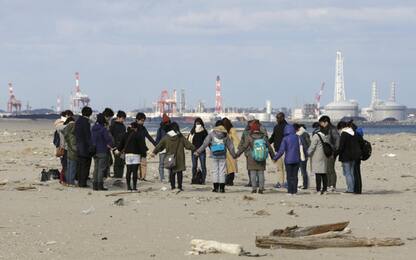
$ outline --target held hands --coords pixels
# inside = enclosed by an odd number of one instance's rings
[[[116,155],[120,155],[120,151],[116,149],[115,151],[114,149],[114,154]]]
[[[196,150],[194,153],[194,156],[198,157],[199,155],[199,154]]]

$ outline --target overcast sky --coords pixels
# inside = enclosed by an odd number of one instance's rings
[[[66,106],[74,86],[74,73],[79,70],[81,77],[81,89],[92,98],[92,107],[100,109],[107,105],[117,109],[135,109],[155,101],[163,89],[185,89],[189,106],[195,106],[198,100],[204,100],[209,107],[214,105],[216,76],[220,75],[223,80],[223,98],[226,106],[252,106],[263,107],[266,99],[270,99],[274,107],[287,106],[291,107],[312,101],[322,81],[326,82],[323,104],[333,99],[336,50],[341,50],[345,56],[344,73],[347,99],[357,99],[361,106],[367,106],[370,101],[371,80],[377,80],[382,98],[388,98],[390,81],[398,81],[398,101],[409,106],[415,106],[416,48],[416,1],[394,0],[363,0],[357,1],[315,0],[204,0],[124,0],[111,1],[97,0],[56,0],[44,1],[0,0],[0,107],[5,110],[7,99],[7,82],[13,82],[17,97],[37,108],[54,106],[58,95],[63,96]]]

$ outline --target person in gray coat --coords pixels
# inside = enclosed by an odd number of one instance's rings
[[[335,191],[336,187],[337,177],[335,169],[335,163],[339,148],[340,144],[340,135],[337,129],[334,125],[333,126],[329,117],[324,115],[324,116],[320,117],[319,122],[321,129],[325,131],[329,137],[329,142],[331,145],[335,153],[333,156],[329,157],[327,167],[328,186],[330,187],[331,191]]]
[[[311,140],[311,144],[308,150],[308,154],[310,158],[311,167],[314,174],[315,172],[316,180],[316,190],[321,193],[321,195],[327,192],[328,182],[328,175],[327,177],[328,169],[328,162],[329,158],[325,155],[323,147],[324,142],[328,143],[330,140],[329,135],[326,135],[322,129],[313,135]],[[320,187],[322,183],[322,188]]]

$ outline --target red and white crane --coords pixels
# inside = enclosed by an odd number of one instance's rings
[[[160,99],[158,100],[157,105],[161,117],[164,113],[171,117],[175,115],[177,110],[177,94],[176,90],[173,91],[173,95],[169,97],[169,93],[167,90],[163,90],[161,93]]]
[[[77,112],[81,111],[82,107],[87,106],[88,106],[90,102],[90,98],[86,94],[82,94],[80,89],[80,85],[79,83],[80,77],[78,72],[76,72],[75,75],[75,93],[72,97],[72,110],[76,112]]]

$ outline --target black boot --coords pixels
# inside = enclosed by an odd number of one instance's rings
[[[221,183],[219,184],[220,190],[221,193],[225,193],[225,183]]]
[[[93,182],[93,189],[94,191],[98,191],[99,189],[98,190],[98,186],[97,182]]]
[[[98,183],[98,189],[103,191],[107,191],[108,189],[104,187],[104,183],[103,182],[99,182],[101,183]]]
[[[219,183],[213,183],[214,190],[213,188],[212,192],[218,192]]]
[[[137,179],[135,180],[133,180],[133,189],[131,190],[136,191],[137,191]]]
[[[129,191],[133,190],[132,189],[129,181],[127,184],[127,190]]]

